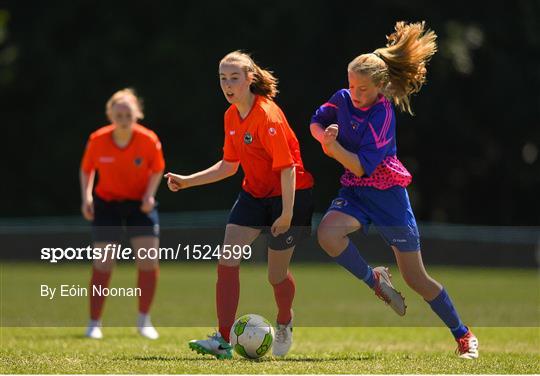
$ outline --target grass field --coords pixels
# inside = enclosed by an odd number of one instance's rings
[[[295,343],[290,356],[280,361],[268,356],[259,361],[250,361],[236,357],[231,361],[219,361],[190,352],[185,341],[192,338],[202,338],[212,328],[160,328],[161,339],[151,342],[139,337],[133,328],[106,328],[104,333],[106,337],[101,341],[88,340],[82,337],[83,328],[3,328],[0,372],[5,373],[249,373],[464,373],[468,374],[481,373],[539,373],[540,344],[538,328],[479,328],[475,330],[480,339],[481,357],[474,361],[466,361],[458,358],[452,353],[454,346],[446,330],[441,328],[303,328],[295,328]]]
[[[448,331],[441,327],[426,303],[405,286],[393,266],[395,283],[407,297],[408,311],[404,318],[399,317],[350,276],[331,264],[294,264],[293,269],[297,282],[295,343],[289,356],[283,360],[266,357],[259,361],[249,361],[237,358],[232,361],[219,361],[190,352],[186,344],[189,339],[202,338],[215,327],[214,307],[215,264],[164,264],[161,269],[160,283],[153,310],[154,323],[159,327],[161,338],[156,341],[149,341],[139,337],[131,326],[135,321],[136,298],[108,298],[104,318],[104,341],[89,341],[82,336],[87,318],[87,297],[67,297],[51,299],[39,296],[40,284],[88,284],[89,266],[79,264],[49,265],[33,263],[3,263],[1,267],[1,373],[540,373],[540,301],[538,272],[533,269],[430,268],[430,272],[447,287],[465,322],[473,327],[480,340],[481,358],[475,361],[463,361],[453,354],[455,344]],[[264,265],[246,265],[242,267],[242,287],[239,313],[259,313],[272,320],[275,314],[272,292],[266,280]],[[119,265],[113,277],[112,286],[134,286],[135,274],[133,265]]]

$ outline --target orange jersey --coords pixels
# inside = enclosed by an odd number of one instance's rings
[[[313,187],[313,177],[304,169],[301,157],[299,143],[285,116],[279,107],[272,100],[261,96],[257,96],[252,108],[246,118],[242,120],[235,105],[231,105],[225,114],[225,135],[223,160],[231,162],[240,162],[245,175],[242,185],[242,188],[256,198],[272,197],[281,195],[281,170],[288,167],[296,166],[296,189],[304,189]]]
[[[134,124],[131,139],[126,147],[120,148],[113,140],[114,125],[109,125],[101,128],[91,134],[86,147],[81,164],[81,168],[86,174],[96,170],[99,178],[94,192],[105,201],[139,200],[143,198],[151,175],[163,171],[165,166],[161,145],[156,133],[138,124]]]

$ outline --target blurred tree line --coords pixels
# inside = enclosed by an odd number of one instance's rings
[[[412,102],[416,116],[398,114],[398,155],[415,177],[409,191],[418,220],[501,225],[539,225],[540,160],[539,156],[540,140],[540,6],[537,0],[474,2],[387,1],[383,2],[336,1],[162,1],[81,1],[34,2],[20,1],[0,2],[0,119],[4,140],[0,216],[63,215],[79,212],[78,166],[89,133],[106,123],[104,103],[115,90],[133,86],[144,99],[146,117],[142,123],[155,130],[162,140],[168,170],[186,174],[204,168],[221,158],[223,137],[223,113],[228,106],[219,88],[217,65],[222,56],[235,49],[247,50],[263,66],[272,69],[280,79],[280,93],[277,99],[301,141],[304,163],[316,178],[317,211],[324,211],[337,191],[341,167],[324,156],[309,134],[308,125],[312,112],[338,89],[347,86],[346,66],[354,56],[382,47],[396,20],[424,20],[438,35],[439,50],[428,68],[428,82]],[[158,196],[162,211],[228,209],[234,201],[241,181],[241,173],[226,181],[172,195],[162,184]]]

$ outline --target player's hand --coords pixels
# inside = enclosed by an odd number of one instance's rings
[[[327,149],[332,143],[336,141],[339,131],[339,126],[336,124],[330,124],[324,131],[322,143]]]
[[[91,198],[86,198],[88,199],[84,200],[81,206],[81,211],[84,218],[88,221],[93,221],[94,217],[94,210],[93,199]]]
[[[167,179],[167,184],[169,189],[174,192],[176,192],[181,189],[184,189],[189,187],[187,180],[188,179],[184,176],[171,173],[168,173],[163,176]]]
[[[154,196],[145,196],[142,201],[141,203],[140,210],[144,213],[148,214],[149,213],[154,209],[156,204]]]
[[[287,232],[290,228],[291,227],[292,215],[285,215],[283,214],[275,220],[271,228],[271,234],[275,237],[282,234]]]

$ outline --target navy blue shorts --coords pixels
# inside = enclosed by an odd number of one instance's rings
[[[143,213],[140,209],[141,201],[125,200],[127,201],[106,201],[96,196],[94,198],[94,219],[92,224],[93,236],[94,242],[119,242],[123,239],[125,231],[128,238],[143,236],[159,236],[159,217],[156,207],[149,213]]]
[[[363,231],[367,234],[371,222],[389,245],[394,246],[400,251],[416,251],[420,250],[419,232],[406,189],[398,185],[385,190],[381,190],[370,187],[345,187],[341,188],[336,199],[335,198],[327,211],[338,211],[349,215],[355,218],[361,223]]]
[[[291,224],[291,228],[285,233],[275,237],[271,235],[270,230],[273,223],[282,214],[282,197],[280,196],[265,198],[256,198],[242,189],[229,215],[228,223],[243,226],[260,229],[268,235],[268,247],[273,250],[284,250],[293,247],[303,239],[310,236],[311,232],[311,223],[313,212],[313,202],[312,189],[304,189],[295,191],[295,199]]]

